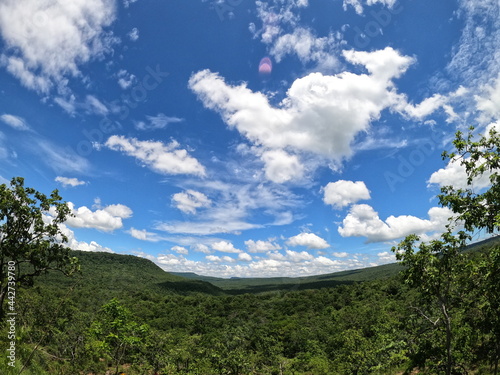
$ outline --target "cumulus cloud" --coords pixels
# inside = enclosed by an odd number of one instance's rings
[[[457,189],[463,189],[472,188],[481,189],[490,186],[490,176],[494,173],[488,171],[472,180],[472,185],[468,185],[467,178],[467,174],[465,168],[461,163],[463,159],[457,159],[455,160],[450,160],[446,166],[433,173],[428,180],[428,186],[437,185],[440,187],[447,186],[452,186]]]
[[[79,66],[88,62],[110,51],[115,39],[106,29],[114,21],[116,14],[115,2],[110,0],[77,0],[69,2],[53,0],[42,1],[36,0],[28,0],[20,2],[15,0],[5,0],[0,3],[0,32],[5,44],[8,48],[0,56],[0,63],[26,87],[46,94],[54,86],[65,86],[67,77],[76,77],[80,76]]]
[[[112,150],[121,152],[127,155],[135,158],[155,172],[162,174],[191,174],[201,176],[205,176],[205,168],[184,149],[179,149],[179,143],[175,141],[167,144],[157,141],[140,141],[135,138],[128,138],[124,136],[113,135],[106,141],[105,146]]]
[[[384,251],[386,252],[381,252],[377,254],[377,255],[379,259],[379,264],[382,263],[389,263],[396,262],[396,258],[394,253],[392,252]]]
[[[185,247],[179,246],[176,245],[171,248],[171,250],[179,254],[183,254],[186,255],[190,252]]]
[[[244,242],[249,252],[254,253],[258,253],[272,251],[281,249],[281,246],[277,244],[270,241],[266,241],[258,240],[256,241],[252,240],[248,240]]]
[[[283,183],[292,180],[300,180],[304,174],[304,168],[296,155],[291,155],[282,150],[270,150],[263,153],[261,158],[265,164],[265,174],[268,180],[278,183]]]
[[[205,195],[197,191],[191,190],[184,191],[186,192],[177,193],[172,196],[172,201],[175,206],[184,213],[195,214],[197,209],[204,207],[209,207],[212,203],[210,199]]]
[[[248,262],[252,261],[252,256],[250,254],[246,253],[243,252],[243,253],[238,254],[238,260],[246,262]]]
[[[66,237],[66,241],[64,245],[68,247],[73,250],[87,251],[100,252],[114,252],[109,248],[101,245],[94,241],[92,241],[89,243],[82,241],[78,241],[73,230],[69,229],[67,225],[63,223],[59,223],[58,226],[61,233]],[[53,223],[54,218],[56,214],[55,210],[49,210],[48,214],[42,216],[43,221],[47,224]],[[60,235],[57,240],[62,242],[63,239]]]
[[[84,241],[78,241],[75,236],[74,232],[65,225],[63,224],[59,224],[59,227],[62,233],[67,237],[68,241],[65,245],[73,250],[87,251],[98,252],[108,252],[112,253],[113,252],[110,248],[100,245],[96,241],[92,241],[88,243]]]
[[[286,97],[277,108],[271,105],[267,96],[259,92],[253,92],[243,84],[236,86],[229,85],[219,75],[208,70],[203,70],[193,75],[189,81],[189,86],[207,108],[219,112],[223,119],[230,128],[234,128],[256,146],[265,149],[262,159],[266,165],[266,176],[277,181],[286,180],[302,176],[302,172],[297,159],[286,150],[316,154],[325,157],[338,164],[353,154],[352,145],[357,134],[368,130],[372,121],[377,120],[384,109],[400,107],[404,98],[396,92],[392,80],[402,75],[413,61],[410,57],[400,55],[397,51],[389,47],[385,49],[372,52],[344,51],[343,56],[350,63],[364,66],[369,74],[357,74],[346,72],[335,75],[324,75],[320,73],[312,73],[293,82],[287,93]],[[285,163],[286,171],[282,176],[274,172],[278,163]]]
[[[213,255],[209,255],[205,257],[205,258],[211,262],[215,262],[219,263],[222,262],[231,263],[236,262],[236,259],[232,258],[228,256],[221,256],[223,257]]]
[[[389,241],[401,238],[411,234],[425,235],[436,232],[443,232],[449,222],[448,219],[453,216],[450,209],[442,207],[433,207],[428,211],[429,219],[422,219],[414,216],[404,215],[396,217],[391,215],[384,221],[379,218],[378,213],[370,206],[365,204],[353,205],[338,230],[339,234],[344,237],[366,237],[367,242],[374,242]]]
[[[325,240],[318,236],[312,233],[302,233],[288,239],[287,244],[291,246],[304,246],[310,249],[324,249],[330,246]]]
[[[55,179],[55,181],[61,183],[64,187],[68,187],[69,186],[74,187],[87,184],[87,182],[78,180],[77,178],[66,178],[68,177],[57,176]]]
[[[243,251],[239,249],[236,249],[232,243],[225,241],[220,241],[212,244],[211,247],[213,250],[228,253],[242,253]]]
[[[337,209],[341,209],[351,204],[356,203],[360,200],[367,200],[371,198],[370,193],[363,181],[359,181],[354,182],[350,181],[340,180],[336,182],[330,182],[322,189],[324,194],[323,199],[324,203],[332,206]]]
[[[300,252],[296,252],[291,250],[286,250],[286,258],[295,263],[306,261],[309,261],[314,259],[313,255],[305,251]]]
[[[168,272],[193,272],[202,275],[221,277],[275,277],[282,276],[296,277],[322,274],[351,269],[356,269],[386,263],[387,260],[382,253],[362,260],[355,256],[339,260],[335,260],[323,255],[314,256],[306,252],[295,252],[290,250],[284,254],[271,252],[267,256],[250,258],[250,254],[240,253],[237,258],[227,256],[207,255],[205,259],[209,262],[191,260],[182,255],[170,254],[153,257],[145,254],[141,254],[155,262]]]
[[[131,209],[124,205],[120,204],[110,205],[101,209],[94,211],[85,206],[80,207],[76,209],[72,202],[68,202],[68,205],[73,215],[67,219],[66,224],[72,227],[81,228],[92,228],[107,232],[111,232],[124,226],[122,220],[131,217],[133,213]]]
[[[193,246],[193,247],[195,251],[207,254],[210,254],[212,252],[208,246],[203,244],[197,244]]]
[[[473,189],[480,190],[491,185],[490,178],[494,173],[499,173],[499,170],[486,170],[484,173],[473,178],[470,185],[468,183],[468,179],[465,166],[461,164],[465,161],[470,161],[470,157],[464,160],[461,156],[451,160],[450,160],[446,166],[433,173],[428,180],[428,187],[434,185],[438,185],[440,188],[444,186],[452,186],[457,189]],[[486,138],[489,138],[489,134],[491,130],[495,130],[497,133],[500,129],[500,121],[498,121],[487,125],[483,133]],[[480,165],[486,162],[485,158],[480,158],[476,161],[476,165]]]
[[[0,120],[9,126],[17,130],[24,131],[30,130],[30,129],[25,120],[22,118],[18,116],[8,114],[4,114],[0,116]]]

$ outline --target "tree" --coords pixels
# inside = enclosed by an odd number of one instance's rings
[[[126,360],[138,360],[134,356],[140,355],[141,351],[145,347],[149,331],[149,327],[146,323],[141,325],[134,321],[136,319],[129,310],[120,304],[116,298],[114,298],[106,304],[102,306],[100,314],[100,319],[92,323],[89,329],[89,336],[90,340],[89,349],[94,352],[97,356],[102,355],[112,360],[115,368],[115,374],[118,374],[119,366],[125,363]]]
[[[453,370],[457,365],[454,351],[455,347],[453,311],[461,304],[463,290],[460,284],[461,273],[464,263],[460,251],[465,246],[465,242],[469,237],[464,231],[455,236],[449,231],[443,234],[441,240],[434,240],[429,243],[420,243],[417,252],[414,245],[419,241],[419,237],[415,235],[408,236],[396,247],[392,249],[396,254],[396,258],[407,268],[403,271],[405,281],[419,292],[420,296],[419,306],[410,306],[429,324],[432,330],[440,330],[444,331],[443,343],[436,345],[445,349],[441,355],[444,359],[442,367],[447,375],[451,374]],[[437,367],[440,367],[441,358],[437,358]]]
[[[498,336],[500,325],[498,321],[500,301],[500,294],[496,285],[499,263],[494,249],[490,258],[479,267],[465,267],[462,251],[474,232],[484,230],[491,235],[500,229],[500,136],[494,126],[489,126],[486,133],[476,138],[473,127],[469,128],[469,133],[466,137],[459,130],[454,141],[455,152],[443,152],[442,157],[452,163],[459,163],[464,168],[466,179],[465,187],[449,186],[442,187],[439,199],[441,205],[450,208],[454,215],[448,227],[448,231],[442,235],[442,239],[420,244],[418,253],[414,250],[418,237],[414,235],[409,236],[392,250],[407,268],[404,272],[405,280],[420,292],[421,297],[429,303],[437,303],[441,318],[435,320],[419,309],[420,314],[436,327],[444,326],[445,338],[445,373],[450,374],[455,364],[453,351],[454,341],[453,319],[450,313],[451,309],[462,304],[460,294],[465,292],[464,274],[476,282],[472,289],[485,291],[487,302],[474,301],[488,322],[485,326],[492,337],[493,354],[496,374],[500,355],[500,340]],[[457,228],[452,225],[459,223],[465,230],[454,234]],[[489,178],[489,185],[484,187],[484,179]]]
[[[31,285],[34,278],[50,270],[56,270],[69,275],[78,269],[78,259],[70,256],[70,249],[64,246],[68,240],[59,227],[71,213],[70,209],[55,189],[49,197],[31,188],[24,186],[24,179],[20,177],[12,178],[9,188],[6,184],[0,185],[0,319],[4,316],[6,298],[9,298],[9,309],[14,310],[15,285],[24,284]]]
[[[456,221],[462,222],[466,231],[485,230],[490,234],[500,229],[500,135],[493,126],[487,129],[487,133],[480,136],[479,141],[474,141],[474,128],[470,126],[469,133],[466,139],[462,132],[458,131],[453,142],[457,152],[443,152],[443,158],[455,163],[459,162],[464,167],[467,178],[467,188],[458,188],[454,186],[445,186],[441,188],[441,193],[438,197],[441,205],[448,207],[456,214]],[[489,177],[490,184],[487,189],[476,189],[477,182],[480,177]]]

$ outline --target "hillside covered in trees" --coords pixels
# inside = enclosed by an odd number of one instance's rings
[[[261,289],[255,286],[255,280],[248,280],[252,293],[245,293],[241,287],[236,294],[230,286],[225,290],[202,281],[195,281],[166,273],[151,262],[137,257],[103,253],[73,252],[80,260],[81,272],[70,279],[55,272],[41,276],[34,288],[20,289],[17,302],[19,310],[16,368],[8,368],[5,356],[0,366],[5,374],[17,374],[24,367],[23,374],[86,374],[90,373],[163,374],[400,374],[418,367],[429,373],[439,373],[444,356],[443,331],[436,309],[422,301],[417,290],[410,288],[398,274],[381,276],[376,268],[351,272],[352,277],[367,277],[364,281],[349,280],[347,273],[333,274],[326,278],[340,277],[344,281],[335,286],[316,285],[318,277],[302,280],[292,289],[292,279],[270,288],[273,279],[261,279]],[[495,356],[488,312],[493,306],[489,306],[488,295],[477,289],[477,280],[464,269],[458,281],[461,286],[449,311],[453,316],[453,357],[462,372],[492,374]],[[492,241],[464,252],[464,263],[478,266],[494,255],[490,250],[498,241]],[[393,268],[401,270],[401,266],[394,264],[380,267],[381,272]],[[3,334],[2,346],[7,343]],[[478,279],[477,268],[472,267]]]

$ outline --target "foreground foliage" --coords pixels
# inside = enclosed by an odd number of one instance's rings
[[[73,285],[55,282],[60,276],[45,277],[39,287],[21,290],[18,302],[20,307],[17,331],[17,366],[14,370],[7,366],[4,358],[0,358],[2,374],[18,374],[24,364],[23,374],[114,374],[123,371],[127,374],[312,374],[400,374],[417,366],[431,374],[447,373],[446,329],[440,304],[426,302],[417,287],[409,284],[400,276],[329,288],[236,295],[202,293],[140,287],[136,282],[119,286],[106,285],[106,273],[100,279],[94,269],[90,271],[94,279],[72,280]],[[449,288],[447,311],[450,321],[453,373],[494,373],[498,323],[498,306],[491,303],[491,295],[498,292],[498,273],[491,272],[493,266],[499,268],[500,250],[488,248],[463,254],[457,277]],[[122,259],[122,263],[110,261],[108,274],[111,279],[137,260],[137,267],[150,271],[143,259],[114,255],[109,259]],[[97,258],[108,255],[87,253],[81,260],[84,275],[93,255]],[[109,299],[103,302],[97,296],[102,291]],[[433,284],[429,281],[428,289],[449,286]],[[0,344],[5,345],[6,336],[1,335]],[[110,287],[113,291],[109,294],[104,290]]]

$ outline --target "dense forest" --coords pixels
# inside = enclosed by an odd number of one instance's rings
[[[419,367],[421,373],[440,373],[444,371],[446,333],[435,304],[404,283],[401,275],[382,277],[372,268],[364,277],[374,279],[361,282],[352,281],[346,277],[336,286],[307,285],[302,279],[293,289],[288,282],[283,290],[266,291],[266,284],[250,293],[235,289],[224,290],[207,283],[168,274],[148,260],[130,256],[102,253],[73,252],[80,260],[81,272],[70,278],[54,272],[41,276],[35,287],[19,289],[16,303],[18,308],[16,366],[9,368],[5,354],[0,365],[5,374],[82,374],[126,373],[135,374],[401,374]],[[498,358],[495,347],[495,317],[490,314],[499,308],[491,304],[487,292],[477,288],[481,277],[499,277],[482,273],[481,266],[498,258],[498,251],[492,250],[498,241],[491,241],[463,253],[463,268],[453,287],[449,309],[452,319],[454,373],[492,374]],[[2,348],[9,343],[4,333],[1,337]]]

